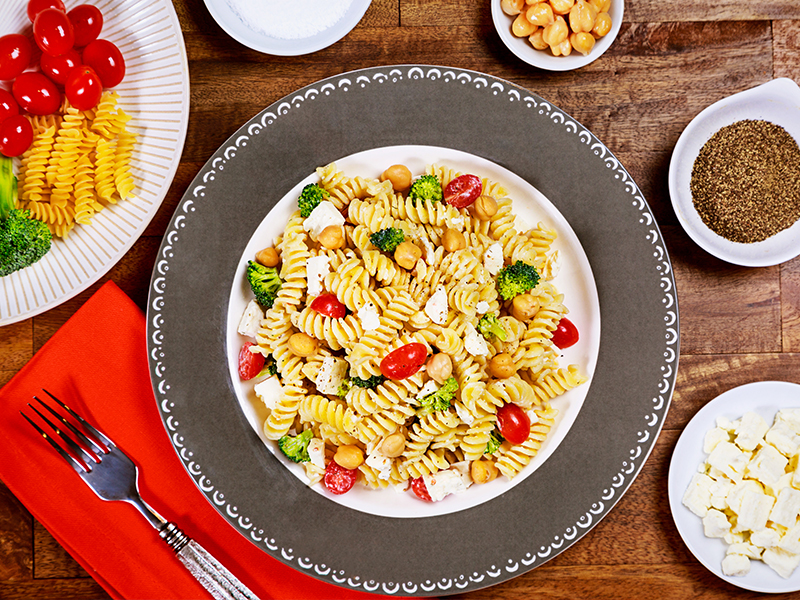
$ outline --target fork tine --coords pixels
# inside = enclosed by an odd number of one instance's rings
[[[85,427],[88,431],[109,448],[115,447],[115,444],[104,434],[90,424],[63,402],[47,390],[42,388],[44,392],[48,395],[71,415]],[[107,449],[100,449],[99,452],[107,453]]]
[[[23,412],[19,411],[22,416],[34,427],[55,450],[69,463],[76,472],[91,472],[86,465],[78,461],[53,440],[51,436],[48,434]],[[35,410],[35,407],[30,406]]]
[[[28,403],[28,406],[38,414],[40,418],[44,421],[73,452],[79,458],[83,458],[89,471],[93,470],[90,463],[99,462],[99,458],[91,454],[50,420],[32,404]],[[61,416],[56,413],[40,400],[34,397],[53,414],[69,426],[69,424]]]
[[[63,416],[57,412],[50,406],[35,395],[33,397],[57,419],[63,423],[83,444],[92,449],[99,454],[103,454],[107,453],[107,449],[100,446],[97,442],[86,435],[72,424]],[[77,415],[67,407],[65,407],[72,415],[77,417]]]

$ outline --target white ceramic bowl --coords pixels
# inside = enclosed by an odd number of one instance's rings
[[[800,220],[788,228],[763,241],[752,243],[739,243],[728,240],[710,229],[702,220],[694,206],[690,189],[691,174],[694,162],[702,148],[712,135],[724,127],[738,121],[748,119],[769,121],[782,127],[800,144],[800,89],[791,79],[779,78],[756,87],[727,97],[709,106],[696,116],[684,130],[674,148],[669,169],[669,187],[672,204],[679,221],[689,236],[702,248],[714,256],[732,264],[757,267],[776,265],[800,255]]]
[[[622,22],[624,11],[624,0],[612,0],[609,14],[612,20],[612,27],[607,35],[597,40],[592,50],[586,56],[574,51],[568,56],[554,56],[547,50],[537,50],[532,46],[527,38],[519,38],[512,34],[511,27],[515,18],[503,13],[500,0],[491,0],[491,8],[492,18],[496,29],[501,39],[508,48],[519,58],[532,66],[551,71],[566,71],[580,68],[596,60],[609,48],[617,36]]]

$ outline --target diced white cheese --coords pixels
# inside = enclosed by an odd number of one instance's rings
[[[734,531],[757,531],[765,528],[775,501],[776,500],[772,497],[760,492],[746,491],[741,500],[740,510],[737,514],[738,519]]]
[[[315,383],[319,393],[329,395],[334,395],[338,393],[339,387],[347,375],[349,365],[347,361],[338,357],[328,356],[323,359],[323,361],[317,374]]]
[[[747,412],[742,417],[736,430],[735,444],[745,451],[753,451],[762,439],[769,429],[768,423],[759,415],[753,412]]]
[[[682,499],[682,503],[695,514],[701,518],[706,516],[711,502],[711,487],[714,481],[703,473],[695,473]]]
[[[380,317],[375,306],[371,301],[368,301],[357,310],[357,315],[360,320],[362,328],[366,331],[370,331],[378,329],[380,326]]]
[[[424,259],[427,264],[431,266],[435,264],[435,248],[431,242],[425,237],[420,237],[419,240],[423,248],[424,255]]]
[[[493,276],[497,274],[503,266],[504,261],[502,244],[500,242],[496,242],[489,246],[484,253],[483,260],[484,266],[487,270]]]
[[[306,267],[308,286],[307,291],[310,296],[318,296],[324,291],[323,282],[327,274],[330,274],[329,257],[325,254],[311,257],[306,260]]]
[[[745,541],[745,537],[744,533],[736,533],[732,532],[725,535],[724,540],[727,544],[731,545]]]
[[[800,514],[800,491],[790,487],[784,487],[779,493],[776,501],[769,518],[772,522],[783,526],[789,528],[795,525]]]
[[[726,476],[735,481],[741,480],[751,454],[743,452],[733,443],[722,441],[717,444],[707,460],[708,464],[722,471]]]
[[[793,554],[779,548],[767,548],[762,555],[762,560],[782,577],[787,580],[792,574],[800,562],[800,554]]]
[[[309,442],[307,449],[311,463],[320,468],[325,470],[325,446],[324,441],[318,438],[312,438]]]
[[[715,480],[711,487],[711,507],[715,508],[719,510],[723,510],[727,508],[727,504],[726,499],[728,495],[732,490],[734,486],[733,482],[732,482],[726,478],[721,478],[723,479]]]
[[[750,571],[750,561],[748,557],[742,555],[732,554],[728,554],[722,561],[722,571],[727,576],[742,576],[747,575]]]
[[[772,446],[767,444],[761,447],[748,464],[746,472],[746,475],[759,481],[765,485],[774,485],[785,474],[785,468],[788,463],[788,459]]]
[[[437,285],[436,289],[426,303],[424,310],[425,314],[435,323],[439,325],[445,325],[448,315],[448,298],[447,293],[443,285]]]
[[[762,530],[751,533],[750,538],[750,543],[757,547],[762,548],[762,549],[777,546],[781,539],[781,535],[777,530],[768,527]]]
[[[707,432],[704,438],[703,451],[707,454],[711,453],[719,442],[726,441],[730,441],[729,433],[725,430],[719,427],[715,427]]]
[[[793,431],[798,434],[800,434],[800,409],[795,408],[793,409],[782,409],[778,411],[775,421],[784,423]]]
[[[702,520],[705,536],[711,538],[723,538],[731,530],[731,525],[724,513],[716,509],[712,508],[707,511],[706,515]]]
[[[303,222],[303,229],[309,233],[311,237],[315,242],[321,232],[327,227],[333,225],[342,225],[346,222],[342,215],[330,201],[324,200],[319,204]]]
[[[800,524],[796,524],[787,530],[782,536],[777,546],[783,550],[795,554],[800,553]]]
[[[254,387],[254,392],[270,410],[274,410],[277,400],[282,396],[282,386],[278,377],[272,376],[258,383]]]
[[[425,397],[438,391],[439,389],[439,384],[434,380],[430,378],[423,386],[417,394],[416,399],[418,401]]]
[[[465,491],[468,487],[460,472],[454,469],[447,469],[436,473],[422,476],[432,501],[439,501],[448,495]]]
[[[796,455],[800,449],[800,438],[785,421],[776,421],[767,433],[765,439],[768,443],[772,445],[785,456],[790,457]]]
[[[489,311],[490,307],[489,303],[485,301],[479,301],[476,305],[476,312],[481,315],[485,314]]]
[[[465,328],[464,345],[467,352],[473,356],[484,356],[488,354],[488,346],[485,339],[475,328],[471,323],[467,323]]]
[[[378,477],[381,479],[386,480],[390,478],[392,466],[392,459],[379,452],[376,448],[373,451],[369,453],[365,461],[366,464],[379,472]]]
[[[514,219],[514,223],[513,227],[518,234],[524,234],[529,231],[531,227],[524,219],[520,214],[516,214]]]
[[[729,546],[727,550],[727,555],[736,554],[743,555],[749,558],[757,560],[761,558],[762,550],[751,543],[747,542],[737,542]]]
[[[256,301],[252,298],[246,306],[239,323],[237,330],[240,335],[255,338],[260,328],[261,321],[264,317],[264,313]]]
[[[736,514],[740,513],[742,500],[744,496],[748,491],[756,493],[763,493],[763,488],[759,483],[753,480],[745,479],[735,484],[733,488],[728,495],[726,499],[726,506]]]
[[[781,490],[786,487],[790,487],[792,485],[792,481],[793,473],[789,472],[790,473],[786,473],[779,478],[777,482],[770,486],[765,486],[765,493],[776,497],[777,498]]]

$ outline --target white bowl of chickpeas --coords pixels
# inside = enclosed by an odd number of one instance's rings
[[[572,70],[585,66],[600,57],[611,45],[619,32],[624,10],[624,0],[492,0],[491,8],[493,21],[501,39],[518,58],[538,68],[554,71]]]

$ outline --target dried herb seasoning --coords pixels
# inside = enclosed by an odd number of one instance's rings
[[[693,165],[690,186],[694,206],[705,224],[716,233],[730,241],[748,243],[762,241],[789,227],[800,218],[800,149],[796,141],[783,127],[764,120],[741,120],[720,129],[703,146]]]

